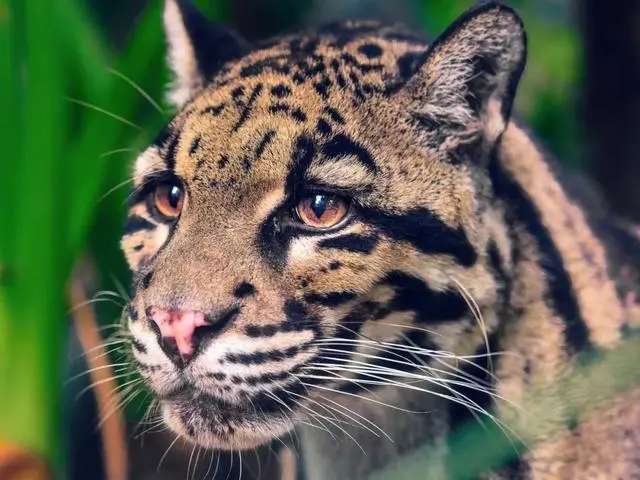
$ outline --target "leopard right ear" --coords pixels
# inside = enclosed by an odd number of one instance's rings
[[[238,58],[250,50],[249,44],[233,32],[208,20],[189,0],[165,0],[164,17],[164,26],[168,47],[168,62],[174,76],[174,80],[168,93],[168,98],[171,104],[179,109],[196,93],[203,88],[220,69],[225,62]]]

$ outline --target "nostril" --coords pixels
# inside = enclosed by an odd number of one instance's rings
[[[204,313],[192,310],[169,310],[156,307],[151,307],[146,310],[151,328],[157,336],[161,347],[167,356],[175,363],[180,366],[185,365],[199,351],[203,349],[206,343],[224,330],[233,321],[240,311],[238,307],[229,308],[214,315],[205,315]]]

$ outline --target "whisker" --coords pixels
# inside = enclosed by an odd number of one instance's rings
[[[144,129],[138,125],[120,116],[115,114],[95,105],[76,99],[70,97],[66,97],[66,100],[92,110],[99,112],[103,114],[119,121],[124,124],[136,129],[141,132],[145,133]]]
[[[130,85],[142,95],[161,115],[165,115],[166,112],[160,106],[144,89],[131,79],[120,72],[112,68],[111,67],[108,71],[112,74],[117,76],[122,79]]]

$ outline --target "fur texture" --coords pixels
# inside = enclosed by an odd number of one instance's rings
[[[195,443],[212,448],[249,449],[297,429],[304,468],[308,479],[360,479],[420,446],[431,446],[429,478],[447,478],[447,435],[471,415],[489,411],[520,426],[534,421],[510,406],[526,404],[528,392],[547,387],[572,368],[580,352],[616,348],[637,319],[637,301],[640,241],[628,230],[615,226],[604,210],[589,207],[564,184],[555,166],[509,116],[527,54],[523,24],[511,8],[488,3],[466,13],[431,45],[400,26],[355,22],[332,25],[313,33],[284,37],[251,49],[234,36],[213,26],[203,35],[205,21],[183,2],[167,0],[165,23],[177,82],[172,96],[181,111],[136,162],[132,200],[122,245],[135,276],[128,321],[138,368],[161,403],[167,425]],[[612,401],[612,409],[575,427],[559,400],[530,450],[508,468],[488,474],[492,478],[614,478],[634,478],[640,474],[639,406],[631,394]],[[148,317],[150,307],[204,312],[216,327],[186,366],[172,362]],[[319,192],[339,195],[350,203],[349,217],[335,228],[317,231],[301,224],[292,211],[300,199]],[[156,184],[167,179],[182,184],[186,200],[178,220],[158,217],[149,202]],[[623,423],[626,435],[613,435]]]

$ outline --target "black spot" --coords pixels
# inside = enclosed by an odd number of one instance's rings
[[[138,252],[142,250],[144,246],[144,244],[137,244],[139,245],[135,245],[133,248],[134,251]]]
[[[349,234],[345,235],[339,236],[321,240],[318,244],[318,248],[339,249],[351,252],[366,254],[371,253],[377,244],[379,240],[377,236],[366,236],[355,234]]]
[[[405,81],[409,79],[418,69],[424,60],[424,53],[413,52],[409,52],[401,56],[397,61],[397,65],[399,73],[400,78]]]
[[[189,151],[189,155],[192,156],[197,152],[200,146],[201,141],[201,137],[199,136],[195,139],[194,139],[192,143]]]
[[[371,59],[375,58],[379,58],[382,54],[382,50],[380,46],[376,44],[371,43],[367,43],[359,46],[358,51],[367,57]]]
[[[329,266],[330,269],[333,270],[338,270],[341,266],[341,262],[337,261],[332,261]]]
[[[309,284],[309,280],[305,279],[303,279],[300,281],[300,285],[302,288],[306,288]]]
[[[295,109],[291,111],[291,117],[295,120],[299,122],[303,122],[306,121],[307,117],[305,113],[299,108],[295,108]]]
[[[273,105],[271,105],[269,109],[270,113],[275,114],[283,112],[285,113],[289,111],[290,109],[290,105],[283,103],[277,103]]]
[[[330,117],[332,121],[341,125],[346,123],[344,119],[340,113],[334,108],[330,107],[325,107],[324,112]]]
[[[218,167],[219,169],[223,169],[229,162],[229,159],[226,155],[222,154],[219,159],[218,162]]]
[[[290,67],[286,64],[278,63],[281,61],[287,62],[289,60],[289,56],[285,55],[278,55],[260,60],[252,64],[242,68],[239,75],[244,78],[260,75],[265,69],[269,69],[275,73],[286,75],[290,74]]]
[[[251,161],[248,157],[244,157],[242,162],[242,166],[245,173],[248,173],[251,168]]]
[[[346,87],[346,81],[344,77],[341,73],[338,73],[336,76],[336,80],[339,86],[339,87],[344,88]]]
[[[255,338],[260,337],[270,337],[275,335],[278,331],[278,327],[274,325],[261,326],[251,325],[245,328],[245,332],[247,336]]]
[[[464,317],[469,311],[468,304],[458,291],[447,291],[437,292],[429,288],[423,280],[400,271],[395,271],[386,276],[386,282],[395,287],[395,295],[388,308],[393,311],[415,311],[417,322],[434,322],[458,320]]]
[[[329,123],[325,120],[321,118],[318,120],[317,127],[317,132],[323,135],[329,135],[332,133],[332,129]]]
[[[151,230],[156,228],[156,225],[152,223],[146,219],[137,215],[133,215],[127,218],[124,228],[124,235],[129,235],[142,230]]]
[[[283,84],[281,84],[276,86],[272,87],[271,92],[272,95],[278,98],[284,98],[290,95],[291,93],[291,89],[287,86]]]
[[[254,295],[256,291],[255,287],[249,282],[243,281],[236,286],[232,294],[237,298],[243,298]]]
[[[263,88],[263,84],[259,83],[261,84],[256,85],[253,90],[246,105],[242,111],[239,119],[231,131],[238,131],[241,126],[247,121],[255,103]]]
[[[207,376],[211,378],[214,378],[215,380],[222,381],[226,379],[226,374],[221,372],[216,372],[212,373],[208,373]]]
[[[244,87],[240,86],[232,90],[231,95],[234,101],[243,96],[244,94]]]
[[[373,159],[367,149],[344,134],[341,133],[336,135],[323,146],[322,149],[323,154],[330,158],[336,158],[348,156],[354,156],[369,170],[373,172],[377,172],[377,168]]]
[[[477,260],[477,253],[470,243],[462,227],[454,228],[448,226],[434,214],[425,208],[418,208],[402,214],[394,214],[374,209],[364,209],[367,218],[394,239],[408,242],[423,253],[428,254],[444,254],[453,256],[461,265],[468,267],[474,265]]]
[[[131,341],[132,347],[140,353],[142,354],[146,354],[147,353],[147,349],[145,345],[134,338],[132,338]]]
[[[512,225],[521,223],[534,238],[541,254],[540,266],[543,270],[548,283],[548,291],[549,299],[554,309],[561,317],[565,325],[565,341],[567,348],[576,353],[592,347],[588,328],[581,315],[571,278],[568,274],[559,251],[550,233],[541,220],[540,213],[534,203],[522,188],[503,168],[494,151],[489,167],[494,190],[496,196],[503,199],[508,208],[507,213],[507,221]]]
[[[294,82],[295,83],[299,85],[305,82],[306,78],[306,76],[301,72],[297,72],[293,75],[292,79]]]
[[[152,280],[153,276],[153,271],[150,271],[144,275],[141,280],[140,283],[142,289],[147,289],[149,286]]]
[[[315,89],[318,94],[325,99],[328,99],[329,95],[329,90],[334,83],[326,76],[320,81],[315,83],[314,86]]]
[[[203,114],[209,114],[216,117],[219,116],[224,109],[226,105],[225,101],[222,103],[217,105],[204,108],[200,113]]]
[[[353,292],[343,291],[341,292],[315,293],[310,293],[305,295],[304,298],[308,303],[320,305],[327,307],[335,307],[341,305],[354,299],[356,296]]]

